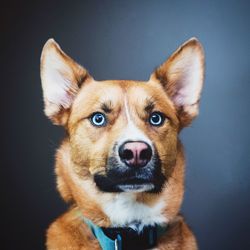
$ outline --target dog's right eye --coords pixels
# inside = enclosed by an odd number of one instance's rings
[[[102,127],[106,125],[107,121],[107,119],[105,115],[103,113],[97,112],[98,113],[93,113],[90,118],[90,120],[92,124],[93,125],[98,127]]]
[[[161,126],[164,122],[166,118],[165,117],[161,112],[154,112],[150,115],[149,119],[149,123],[153,126]]]

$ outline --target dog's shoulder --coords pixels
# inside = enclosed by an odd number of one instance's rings
[[[99,250],[100,248],[98,241],[96,240],[86,224],[84,224],[77,214],[75,209],[71,209],[62,215],[56,220],[51,224],[47,231],[47,241],[46,243],[47,249],[61,250],[65,249],[76,249],[74,250],[81,249],[88,249]]]
[[[198,248],[196,240],[191,230],[187,224],[182,216],[179,215],[169,224],[167,233],[162,236],[159,240],[158,242],[157,249],[166,249],[165,247],[167,246],[167,249],[171,250],[179,249],[180,250],[197,250]]]

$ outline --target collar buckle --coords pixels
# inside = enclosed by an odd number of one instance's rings
[[[117,236],[115,240],[115,250],[121,250],[122,248],[122,239],[120,235],[121,234],[117,234]]]

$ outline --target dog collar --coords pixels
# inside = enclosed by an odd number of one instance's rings
[[[162,226],[158,225],[150,226],[146,226],[139,232],[129,227],[123,228],[118,227],[116,228],[108,228],[100,227],[95,224],[91,221],[81,215],[82,220],[86,223],[98,241],[100,245],[103,250],[128,250],[126,249],[133,250],[139,250],[148,249],[156,246],[157,240],[159,238],[166,233],[168,226]]]

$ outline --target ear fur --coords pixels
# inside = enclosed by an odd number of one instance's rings
[[[89,78],[91,78],[86,70],[81,66],[74,61],[62,51],[60,47],[53,39],[49,39],[44,46],[42,51],[41,58],[41,69],[40,67],[43,93],[45,107],[44,110],[46,115],[51,119],[54,124],[65,125],[67,121],[71,105],[81,85]]]
[[[202,46],[196,38],[192,38],[186,42],[173,53],[167,61],[157,68],[150,78],[150,81],[157,82],[161,83],[161,84],[173,102],[176,108],[179,119],[182,127],[189,125],[194,118],[198,115],[199,107],[199,103],[204,77],[204,52]]]

